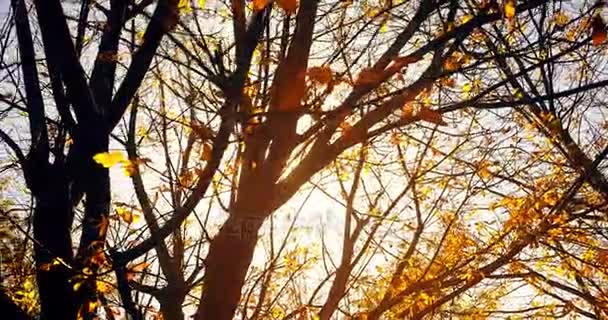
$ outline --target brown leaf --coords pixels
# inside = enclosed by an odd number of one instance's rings
[[[212,131],[205,125],[204,124],[192,123],[191,126],[191,130],[204,140],[209,139],[213,137]]]
[[[332,81],[333,77],[333,72],[331,68],[327,65],[322,65],[324,66],[318,66],[309,68],[307,72],[307,75],[311,81],[321,84],[327,85],[328,84]]]
[[[286,13],[295,13],[298,7],[298,0],[276,0],[276,2],[280,8],[281,7]]]
[[[419,119],[439,125],[447,125],[447,123],[443,120],[442,115],[440,112],[425,107],[421,107],[417,115]]]
[[[210,161],[212,158],[213,157],[212,152],[212,145],[208,143],[204,143],[202,146],[201,154],[200,155],[200,159],[204,161]]]
[[[607,37],[607,32],[606,25],[601,16],[597,15],[593,18],[593,19],[591,23],[592,33],[592,42],[594,46],[598,46],[602,44],[606,41]]]

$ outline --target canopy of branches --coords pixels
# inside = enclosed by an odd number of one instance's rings
[[[492,0],[11,0],[0,29],[0,275],[2,304],[14,311],[14,319],[195,319],[199,320],[264,319],[608,319],[608,90],[607,4],[603,1]]]

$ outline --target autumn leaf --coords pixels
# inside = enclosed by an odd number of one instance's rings
[[[104,281],[97,280],[96,283],[97,292],[105,294],[110,292],[112,290],[112,286],[106,282]]]
[[[606,41],[607,36],[607,32],[606,25],[604,21],[601,16],[597,15],[593,18],[593,19],[591,23],[592,33],[592,42],[594,46],[598,46],[602,44]]]
[[[93,156],[93,160],[97,163],[102,165],[105,168],[110,168],[119,163],[126,160],[126,159],[125,155],[121,152],[117,151],[113,151],[111,152],[107,152],[99,153]]]
[[[295,13],[298,7],[298,0],[275,0],[279,7],[280,7],[287,13]]]
[[[178,9],[180,14],[188,14],[192,12],[192,10],[190,0],[180,0],[178,4]]]
[[[598,263],[603,266],[608,266],[608,249],[600,248],[599,247],[596,251],[595,257]]]
[[[46,263],[42,264],[39,266],[39,270],[44,271],[50,271],[55,267],[61,264],[61,259],[59,258],[54,258],[50,263]]]
[[[205,161],[209,161],[211,160],[213,156],[212,151],[212,145],[208,143],[204,143],[202,146],[200,157],[201,160]]]
[[[511,21],[513,20],[516,14],[516,0],[505,0],[504,5],[504,14],[505,18]]]
[[[82,281],[78,281],[74,283],[72,287],[73,291],[76,292],[79,290],[83,282]]]
[[[100,266],[106,263],[107,260],[105,254],[103,250],[97,250],[97,252],[88,260],[93,264],[98,265]]]
[[[264,9],[268,4],[271,1],[269,0],[253,0],[253,10],[256,11],[260,11]]]
[[[205,140],[209,139],[213,137],[212,131],[205,125],[203,124],[193,123],[190,125],[190,129],[195,133],[202,139]]]
[[[474,18],[474,16],[470,14],[466,14],[461,17],[460,22],[461,24],[465,24],[470,21]]]
[[[324,66],[318,66],[309,68],[307,72],[307,75],[310,80],[316,83],[320,84],[325,85],[329,84],[332,80],[333,78],[333,73],[331,68],[327,65],[322,65]]]
[[[491,172],[489,168],[491,164],[486,161],[483,161],[477,164],[477,173],[481,178],[486,179],[491,178],[493,174],[492,171]]]
[[[134,175],[137,171],[138,170],[138,166],[136,162],[126,160],[121,162],[121,166],[123,171],[123,174],[128,177],[130,177]]]
[[[570,22],[570,18],[564,12],[560,11],[559,11],[555,13],[552,19],[552,21],[556,26],[560,27],[564,27]]]
[[[206,0],[198,0],[198,3],[199,9],[204,9],[206,4]]]
[[[410,121],[414,120],[414,106],[410,103],[406,104],[402,107],[402,109],[401,118],[406,121]]]
[[[132,209],[125,207],[120,206],[122,207],[117,207],[115,210],[116,213],[125,223],[130,224],[139,222],[140,216],[138,213],[134,213]]]
[[[443,64],[445,70],[448,71],[454,71],[459,69],[460,68],[460,64],[458,58],[453,55],[446,58]]]
[[[397,133],[392,133],[390,137],[390,138],[389,142],[393,145],[400,145],[404,140],[403,136],[401,134]]]
[[[433,123],[439,125],[447,125],[447,123],[443,120],[442,115],[441,113],[435,110],[430,109],[426,107],[421,107],[417,114],[417,117],[422,120]]]
[[[388,30],[388,25],[386,21],[384,21],[381,25],[379,31],[379,33],[386,33]]]
[[[468,64],[470,60],[469,56],[458,51],[456,51],[451,55],[447,57],[444,61],[443,66],[446,71],[455,71],[459,69],[464,65]]]
[[[97,307],[98,302],[96,301],[90,301],[88,304],[88,313],[93,313]]]
[[[456,80],[454,78],[448,77],[446,77],[441,79],[441,84],[442,84],[447,87],[453,88],[455,85],[456,84]]]
[[[179,176],[178,181],[180,186],[186,188],[190,188],[194,183],[194,178],[195,178],[192,171],[186,171]]]
[[[142,262],[128,268],[127,277],[128,280],[133,280],[136,274],[137,273],[141,273],[152,263],[145,261]]]
[[[148,163],[153,162],[148,158],[141,158],[137,158],[124,160],[120,162],[121,164],[122,170],[124,175],[128,177],[132,177],[135,173],[139,171],[139,167]]]
[[[347,137],[352,131],[353,127],[349,122],[345,121],[343,121],[339,126],[339,128],[338,129],[342,137]]]

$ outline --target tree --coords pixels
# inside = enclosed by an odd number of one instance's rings
[[[603,111],[606,26],[602,17],[603,2],[574,4],[558,1],[314,1],[160,1],[83,3],[80,8],[54,1],[34,1],[35,15],[24,1],[13,0],[12,28],[3,38],[18,45],[18,50],[5,50],[2,63],[13,94],[3,96],[4,114],[25,113],[15,126],[29,124],[29,136],[23,142],[14,131],[0,130],[0,135],[18,162],[34,202],[32,223],[38,288],[43,319],[113,317],[118,305],[135,320],[159,311],[165,319],[181,319],[196,308],[196,319],[414,318],[557,317],[572,313],[591,318],[606,317],[608,300],[602,288],[606,280],[605,210],[608,188],[603,168],[607,151]],[[307,231],[301,225],[316,201],[341,214],[332,224]],[[120,165],[130,180],[110,186],[109,168]],[[81,234],[74,256],[72,235]],[[322,241],[305,242],[317,231]],[[301,201],[295,215],[284,212]],[[517,294],[531,295],[523,304]],[[103,16],[101,25],[93,12]]]
[[[38,288],[43,319],[64,319],[75,318],[77,313],[85,313],[86,306],[94,302],[94,288],[86,287],[76,293],[71,282],[72,275],[88,270],[93,273],[98,266],[92,259],[106,238],[102,222],[107,218],[110,201],[110,187],[107,169],[97,165],[92,159],[95,154],[107,151],[110,132],[119,121],[141,82],[165,33],[173,27],[177,13],[177,1],[159,1],[144,34],[145,41],[132,56],[130,66],[116,82],[117,62],[114,58],[121,44],[121,31],[127,22],[144,11],[151,1],[133,4],[121,1],[112,1],[103,13],[107,16],[90,78],[80,61],[91,3],[84,0],[80,9],[77,26],[78,31],[76,39],[72,39],[64,9],[59,1],[34,1],[39,33],[34,33],[31,28],[29,9],[25,1],[11,1],[13,24],[16,36],[24,91],[23,106],[5,97],[11,108],[16,107],[27,113],[30,135],[28,152],[21,151],[19,144],[3,130],[2,139],[13,149],[23,171],[26,183],[35,200],[33,219]],[[80,243],[75,257],[72,251],[72,228],[74,208],[85,197]],[[44,52],[44,65],[39,67],[36,56],[41,54],[34,42],[34,36],[40,34],[43,43],[37,47]],[[52,99],[45,99],[43,93],[49,85]],[[47,71],[47,77],[41,77],[43,66]],[[49,264],[56,267],[47,268]]]

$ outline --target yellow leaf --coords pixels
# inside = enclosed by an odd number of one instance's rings
[[[125,222],[128,224],[129,224],[133,223],[135,218],[134,217],[133,211],[131,209],[124,207],[117,207],[115,210],[116,214]]]
[[[204,9],[206,4],[206,0],[198,0],[199,9]]]
[[[560,11],[559,11],[555,13],[552,20],[555,25],[559,27],[563,27],[567,25],[570,21],[570,18],[564,12]]]
[[[382,24],[379,30],[380,33],[386,33],[388,31],[388,27],[386,22],[382,23]]]
[[[39,266],[39,269],[43,271],[49,271],[55,267],[61,264],[62,264],[63,261],[59,258],[55,258],[49,263],[45,263]]]
[[[187,14],[192,12],[191,4],[190,0],[179,0],[178,7],[180,14]]]
[[[138,166],[136,162],[128,160],[123,160],[125,161],[121,161],[123,173],[125,176],[130,177],[134,175],[137,171],[138,170]]]
[[[516,0],[506,0],[504,4],[504,13],[505,17],[509,20],[511,20],[515,17],[516,13]]]
[[[465,14],[467,15],[462,16],[461,21],[462,24],[464,24],[470,21],[474,16],[470,14]]]
[[[96,283],[97,292],[98,291],[101,293],[108,293],[110,292],[112,288],[109,284],[104,281],[97,280]]]
[[[514,93],[513,93],[516,98],[518,99],[522,99],[524,98],[523,91],[522,93],[521,89],[517,88],[518,89],[515,89]]]
[[[92,301],[88,303],[88,312],[90,313],[94,312],[97,306],[97,301]]]
[[[93,159],[96,163],[101,164],[104,168],[109,168],[125,160],[126,160],[126,158],[122,152],[116,151],[112,151],[110,152],[105,152],[94,155]]]

